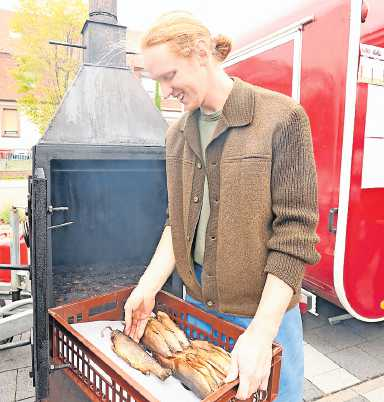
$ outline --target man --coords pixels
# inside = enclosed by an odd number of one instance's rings
[[[240,377],[237,399],[245,399],[257,391],[267,389],[271,363],[271,346],[274,338],[283,345],[283,357],[278,402],[302,402],[303,374],[303,340],[301,320],[298,304],[305,263],[314,264],[320,258],[314,247],[318,240],[315,231],[318,219],[316,175],[309,122],[303,108],[287,97],[228,76],[219,66],[231,50],[231,41],[223,36],[212,38],[207,28],[187,13],[175,12],[163,16],[144,36],[142,46],[145,66],[150,75],[160,83],[163,95],[177,97],[188,112],[167,131],[166,152],[169,218],[155,253],[145,273],[125,305],[126,333],[139,342],[149,316],[154,306],[155,296],[176,267],[187,289],[187,300],[209,312],[247,328],[234,345],[228,382]]]

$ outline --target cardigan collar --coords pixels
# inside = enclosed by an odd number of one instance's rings
[[[253,120],[255,99],[252,89],[249,84],[236,77],[231,77],[234,81],[232,89],[224,105],[223,110],[212,137],[211,142],[231,127],[239,127],[247,125]],[[198,131],[198,125],[199,109],[186,113],[182,118],[180,130],[185,133],[186,140],[194,152],[202,159],[201,150],[200,139]]]

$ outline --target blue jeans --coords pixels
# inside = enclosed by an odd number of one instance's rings
[[[277,336],[275,340],[282,346],[283,350],[279,389],[278,397],[273,402],[303,402],[304,358],[303,337],[302,322],[299,306],[297,305],[284,314]],[[216,311],[208,308],[202,303],[193,298],[187,294],[186,301],[207,312],[227,321],[231,322],[247,329],[253,317],[242,317]],[[189,316],[189,322],[210,333],[210,326],[202,321],[190,315]],[[202,266],[195,264],[195,270],[198,281],[201,283],[201,278]]]

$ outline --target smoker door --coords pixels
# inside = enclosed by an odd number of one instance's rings
[[[164,224],[167,201],[164,148],[158,147],[114,147],[70,145],[51,146],[38,144],[33,151],[33,176],[31,184],[32,223],[31,228],[31,241],[32,289],[34,300],[33,363],[34,381],[37,401],[50,397],[49,383],[50,371],[50,346],[48,308],[75,300],[109,292],[120,286],[126,286],[127,279],[121,267],[138,275],[130,268],[145,267],[153,254]],[[167,290],[181,297],[183,287],[176,273],[169,280]],[[120,271],[123,275],[117,278]]]

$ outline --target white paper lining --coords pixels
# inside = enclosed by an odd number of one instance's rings
[[[72,327],[110,359],[138,383],[148,390],[151,394],[162,402],[197,402],[201,400],[191,392],[185,389],[182,385],[179,380],[171,376],[163,382],[154,375],[144,375],[139,371],[134,369],[127,363],[114,353],[111,347],[110,335],[110,331],[106,329],[104,338],[100,335],[105,327],[110,326],[114,329],[124,329],[120,321],[94,321],[88,322],[72,324]],[[63,351],[65,359],[67,359],[83,372],[83,365],[81,361],[73,360],[72,352],[65,347]],[[97,370],[111,385],[111,378],[93,362],[89,361],[90,366]],[[92,371],[89,375],[90,383],[94,382]],[[107,390],[104,383],[101,388],[104,395]],[[109,391],[109,400],[112,400],[112,390]],[[116,402],[120,402],[120,398],[116,395]],[[100,388],[100,384],[96,382],[96,388]],[[77,348],[70,344],[77,352]],[[83,357],[80,350],[79,356]],[[127,397],[126,392],[123,397]]]

